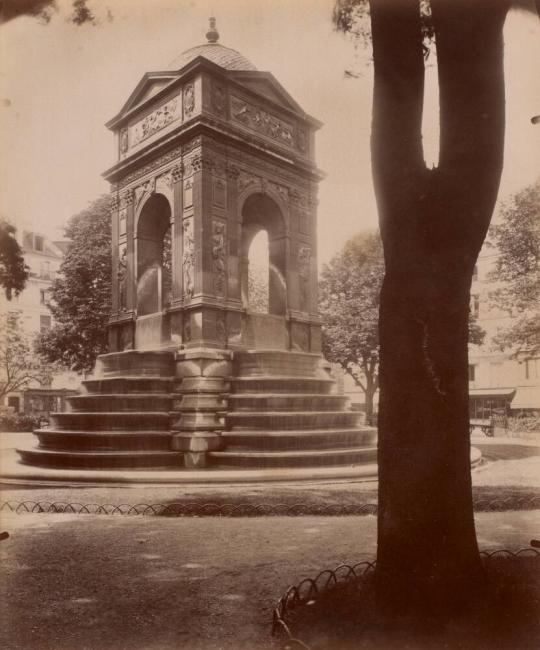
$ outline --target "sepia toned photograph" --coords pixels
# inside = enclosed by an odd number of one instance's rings
[[[0,646],[12,650],[529,650],[540,647],[540,6],[539,0],[0,0]]]

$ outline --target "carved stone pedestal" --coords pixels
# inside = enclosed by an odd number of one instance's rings
[[[177,352],[176,357],[176,379],[180,381],[181,398],[176,401],[174,408],[179,411],[178,418],[172,422],[171,428],[173,432],[172,449],[184,452],[184,463],[186,468],[206,468],[208,452],[222,449],[221,433],[223,429],[223,421],[226,409],[230,378],[232,371],[232,351],[197,348]]]

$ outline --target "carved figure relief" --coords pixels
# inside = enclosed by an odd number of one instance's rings
[[[156,178],[152,177],[134,189],[136,206],[138,207],[143,197],[147,194],[152,195],[156,190]]]
[[[177,96],[156,109],[144,118],[135,124],[131,129],[131,139],[134,146],[138,144],[165,127],[179,117],[179,102]]]
[[[219,220],[212,220],[212,246],[213,274],[214,292],[217,297],[224,297],[226,288],[226,223]]]
[[[269,189],[274,191],[281,197],[284,202],[288,203],[289,196],[288,193],[288,189],[284,186],[274,182],[270,181],[269,180],[268,185]]]
[[[191,179],[187,179],[184,185],[184,209],[193,206],[193,182]]]
[[[127,307],[127,247],[125,244],[119,248],[119,251],[117,269],[118,297],[118,311],[126,311]]]
[[[194,86],[191,82],[184,87],[183,95],[184,117],[186,118],[191,116],[194,110],[195,106],[195,97]]]
[[[218,314],[216,317],[216,337],[218,341],[224,345],[227,343],[227,333],[225,315],[223,314]]]
[[[213,186],[213,201],[214,205],[224,208],[226,205],[226,188],[225,184],[222,180],[218,179],[214,179]]]
[[[120,152],[121,154],[125,154],[127,152],[129,144],[128,135],[128,130],[127,128],[123,128],[120,132]]]
[[[254,105],[236,97],[231,95],[231,116],[234,119],[255,131],[260,133],[288,146],[293,146],[293,125],[284,121]]]
[[[186,315],[183,325],[183,342],[187,342],[191,341],[192,335],[191,328],[191,324],[190,320],[189,315]]]
[[[122,208],[119,212],[118,219],[119,217],[119,236],[127,235],[126,234],[126,230],[127,230],[126,226],[127,220],[127,208]]]
[[[302,244],[298,250],[298,266],[299,288],[300,310],[307,311],[309,307],[309,286],[311,257],[311,248]]]
[[[184,299],[191,300],[194,293],[194,273],[195,251],[195,247],[193,225],[193,219],[191,217],[183,220],[183,254],[182,259],[183,287]]]
[[[305,129],[299,126],[297,134],[297,142],[299,150],[304,153],[307,151],[308,146],[307,133]]]
[[[261,178],[248,172],[240,171],[238,174],[237,181],[238,191],[242,192],[244,189],[253,184],[261,184]]]

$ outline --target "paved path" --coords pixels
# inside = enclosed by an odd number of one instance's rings
[[[269,648],[269,624],[273,603],[289,584],[317,574],[319,570],[375,556],[375,517],[320,517],[243,519],[203,518],[122,517],[81,515],[2,515],[1,527],[10,532],[10,539],[0,542],[1,571],[0,612],[4,624],[0,645],[7,650],[260,650]],[[540,511],[476,514],[479,543],[483,549],[505,548],[516,549],[527,545],[531,537],[540,536]]]

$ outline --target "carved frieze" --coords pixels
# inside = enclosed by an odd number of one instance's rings
[[[293,146],[293,125],[271,114],[257,106],[235,96],[231,94],[231,117],[249,128],[270,138],[282,144]]]
[[[191,300],[194,293],[195,249],[193,217],[190,217],[183,220],[183,248],[182,261],[183,289],[184,299]]]
[[[215,219],[212,222],[212,265],[214,292],[217,297],[225,297],[226,289],[226,222]]]
[[[194,112],[195,106],[195,91],[193,83],[189,83],[184,87],[183,96],[184,118],[190,118]]]
[[[140,120],[130,127],[129,138],[131,146],[135,146],[167,126],[181,117],[181,111],[179,97],[174,97],[162,105],[157,108],[141,120]]]
[[[175,147],[175,148],[166,153],[140,168],[128,174],[121,179],[118,184],[119,188],[124,187],[149,173],[180,157],[182,152],[182,147]]]

